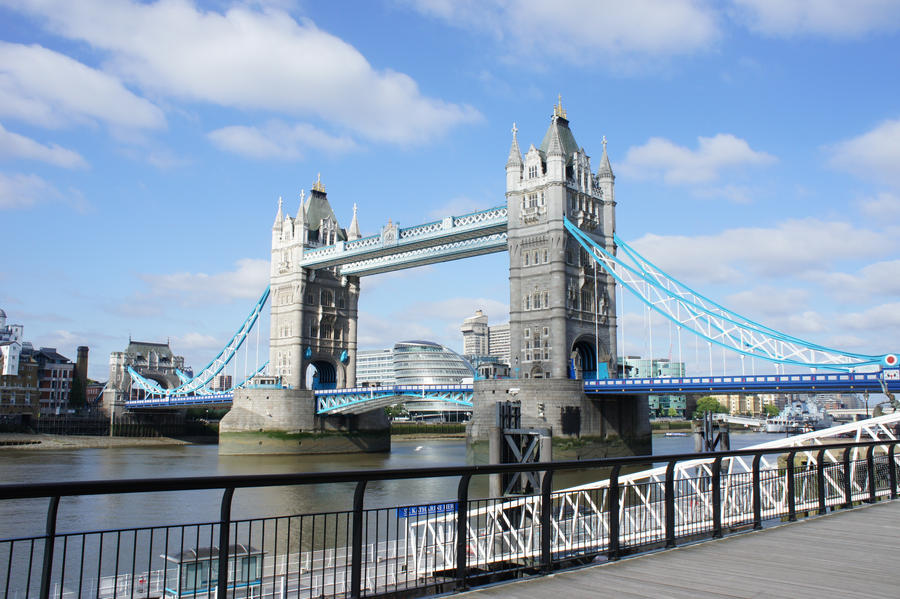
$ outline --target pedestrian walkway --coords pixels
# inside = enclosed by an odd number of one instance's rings
[[[557,598],[573,599],[579,597],[628,599],[633,598],[750,599],[779,598],[803,599],[900,597],[900,579],[897,575],[900,556],[900,501],[891,501],[802,520],[768,529],[685,546],[567,572],[494,586],[461,594],[468,599],[484,599],[495,597],[506,599]]]

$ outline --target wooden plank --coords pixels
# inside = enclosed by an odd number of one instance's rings
[[[681,598],[750,598],[782,597],[818,599],[879,596],[886,597],[898,596],[896,557],[900,548],[900,500],[841,511],[772,528],[694,544],[544,577],[502,584],[461,594],[476,599],[499,597],[517,599],[556,597],[577,597],[638,599],[654,597]]]

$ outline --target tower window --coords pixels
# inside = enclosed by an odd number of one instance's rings
[[[525,252],[524,255],[524,264],[525,266],[529,266],[530,254],[529,252]]]

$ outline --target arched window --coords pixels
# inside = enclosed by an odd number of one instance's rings
[[[528,251],[524,252],[524,264],[525,266],[529,266],[530,254]]]

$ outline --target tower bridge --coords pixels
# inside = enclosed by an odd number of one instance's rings
[[[341,228],[319,177],[307,197],[302,193],[293,217],[280,199],[272,230],[270,285],[226,348],[197,376],[167,387],[136,372],[130,378],[149,395],[140,401],[126,401],[129,408],[168,407],[180,405],[233,405],[220,427],[221,452],[374,451],[389,447],[388,423],[380,407],[405,396],[429,397],[473,406],[468,441],[474,445],[486,442],[497,402],[513,398],[522,403],[522,427],[551,428],[554,434],[598,444],[605,456],[615,442],[623,446],[612,451],[639,452],[649,451],[650,431],[646,401],[636,401],[648,394],[664,392],[867,391],[900,389],[900,372],[896,355],[866,355],[827,348],[770,328],[727,310],[662,271],[615,235],[615,181],[604,137],[597,171],[592,169],[590,156],[576,141],[562,103],[556,105],[542,142],[522,152],[514,124],[506,166],[506,203],[492,208],[405,228],[390,220],[377,235],[361,236],[356,205],[349,228]],[[453,389],[434,387],[359,389],[356,384],[357,320],[362,277],[501,251],[509,253],[511,379],[483,381]],[[678,327],[678,335],[688,331],[712,348],[776,365],[776,375],[629,379],[610,378],[617,372],[617,286]],[[208,394],[209,380],[243,355],[246,369],[252,328],[256,327],[257,363],[244,377],[234,376],[234,388],[225,394]],[[259,315],[268,302],[270,313],[268,362],[259,367]],[[814,369],[809,375],[786,374],[784,367]],[[313,389],[308,388],[307,371],[315,370]]]

